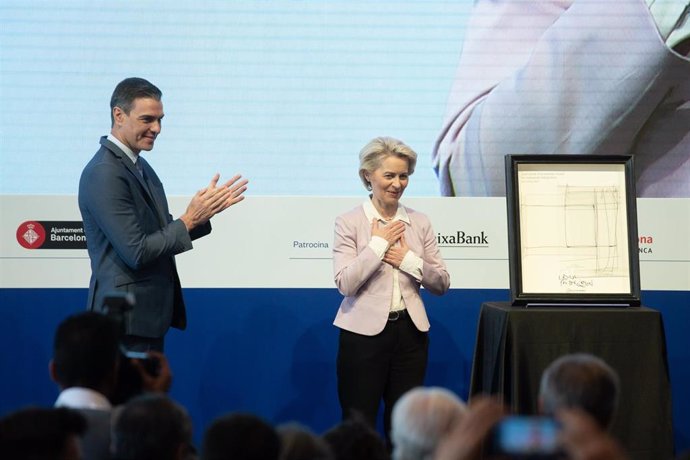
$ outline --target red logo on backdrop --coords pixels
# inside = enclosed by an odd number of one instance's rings
[[[16,234],[17,240],[22,247],[29,249],[36,249],[41,247],[45,241],[46,235],[45,229],[39,222],[33,221],[28,221],[21,224],[18,228]]]

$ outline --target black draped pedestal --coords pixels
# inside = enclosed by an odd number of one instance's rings
[[[618,372],[621,382],[621,394],[619,408],[613,422],[612,431],[635,460],[662,460],[672,458],[673,445],[671,395],[662,318],[660,312],[644,307],[622,308],[604,308],[542,307],[536,308],[512,307],[508,302],[489,302],[482,305],[478,326],[470,389],[470,396],[481,393],[502,395],[504,401],[514,413],[527,415],[536,413],[539,382],[543,370],[555,359],[564,354],[580,352],[591,353],[603,359]]]

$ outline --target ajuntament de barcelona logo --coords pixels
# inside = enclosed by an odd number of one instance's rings
[[[81,221],[26,221],[18,226],[16,233],[17,242],[23,247],[27,249],[86,249],[86,237],[84,233],[83,225]]]

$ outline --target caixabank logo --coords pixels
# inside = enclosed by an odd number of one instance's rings
[[[469,233],[458,229],[455,233],[450,233],[446,234],[442,233],[437,233],[437,245],[440,247],[489,247],[489,240],[488,236],[484,230],[473,233]]]
[[[18,243],[23,247],[27,249],[86,249],[86,239],[82,222],[78,221],[26,221],[19,225],[16,232],[16,238]]]

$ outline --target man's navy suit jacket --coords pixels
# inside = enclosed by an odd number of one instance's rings
[[[136,303],[133,309],[125,315],[125,333],[145,337],[163,337],[170,326],[182,329],[186,328],[186,311],[173,255],[192,249],[192,241],[211,232],[210,222],[189,232],[181,220],[172,220],[163,186],[155,172],[141,156],[137,160],[142,162],[145,180],[128,156],[105,136],[100,139],[101,147],[83,170],[80,181],[78,201],[83,221],[92,272],[89,288],[88,306],[90,310],[102,311],[104,295],[116,291],[134,293]]]

